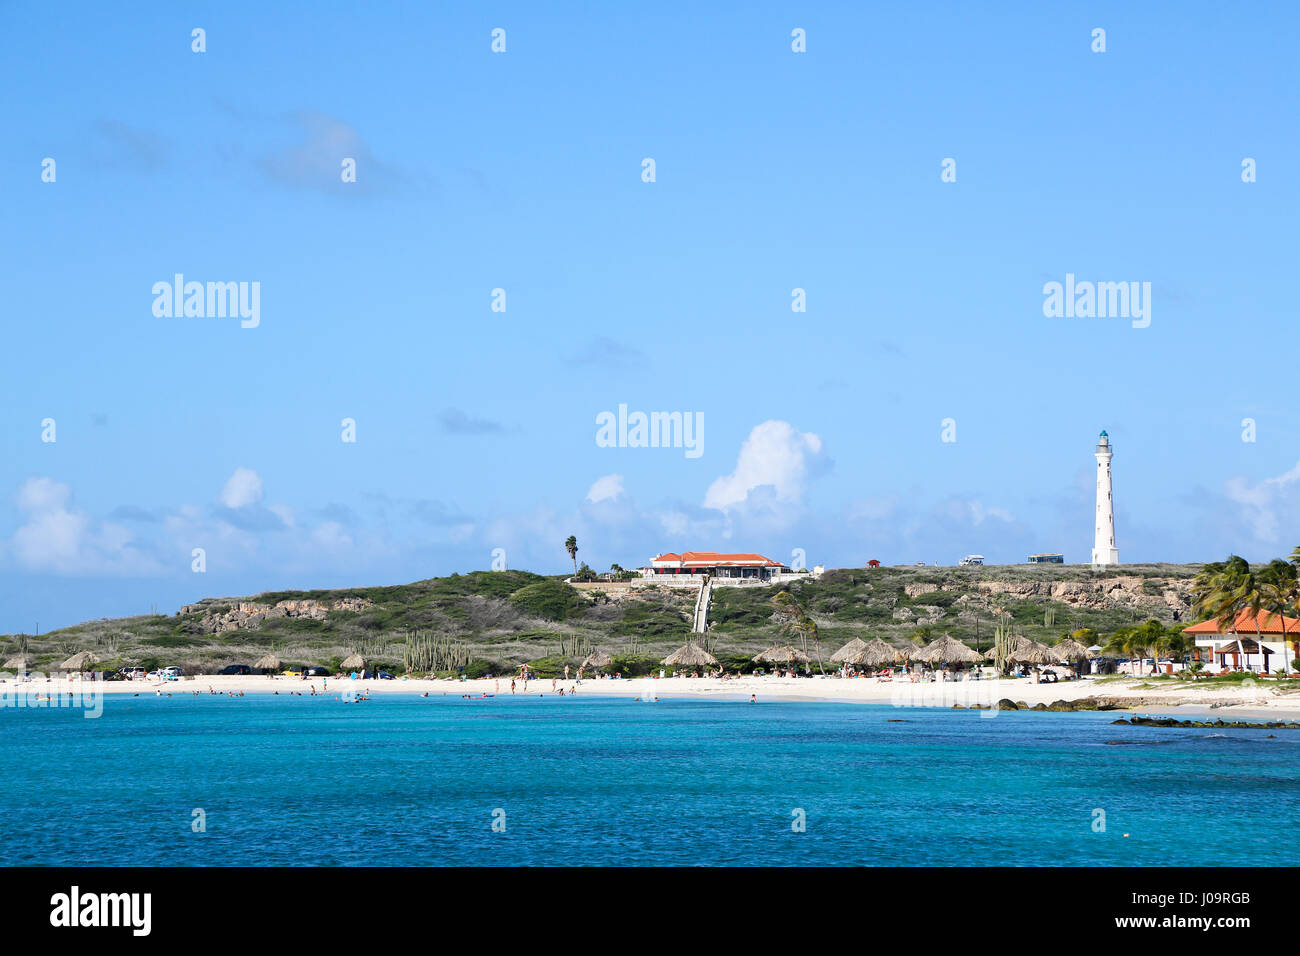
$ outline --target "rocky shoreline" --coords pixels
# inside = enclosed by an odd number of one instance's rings
[[[1210,720],[1180,720],[1164,717],[1135,716],[1129,719],[1117,719],[1111,724],[1133,726],[1227,729],[1300,729],[1300,722],[1274,721],[1266,722]]]

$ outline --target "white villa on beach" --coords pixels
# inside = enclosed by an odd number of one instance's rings
[[[1300,656],[1297,644],[1300,639],[1300,619],[1265,613],[1255,614],[1242,610],[1230,625],[1221,620],[1211,620],[1188,626],[1183,633],[1195,638],[1195,659],[1206,662],[1206,671],[1213,673],[1238,670],[1247,670],[1262,673],[1285,673],[1292,669],[1291,661]]]

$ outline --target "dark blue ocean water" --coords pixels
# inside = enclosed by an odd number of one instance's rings
[[[902,865],[1295,865],[1300,859],[1292,836],[1300,805],[1300,733],[1116,727],[1110,714],[1001,713],[990,720],[976,712],[825,703],[766,703],[500,697],[478,701],[397,696],[348,705],[332,698],[250,697],[110,698],[98,720],[72,710],[0,708],[0,819],[5,827],[0,859],[5,865],[517,864]],[[206,813],[206,832],[192,832],[195,808]],[[492,832],[493,811],[504,810],[505,832]],[[806,815],[806,833],[791,830],[797,808]],[[1105,811],[1105,832],[1093,832],[1094,810]]]

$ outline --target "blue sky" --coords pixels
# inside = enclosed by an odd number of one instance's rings
[[[168,610],[205,595],[406,581],[489,566],[498,547],[512,567],[561,572],[569,533],[593,567],[637,566],[662,549],[756,550],[828,566],[954,561],[972,551],[1004,564],[1044,550],[1087,562],[1093,529],[1093,440],[1102,427],[1114,438],[1117,541],[1122,561],[1270,558],[1300,544],[1300,422],[1294,409],[1297,114],[1296,11],[1281,3],[1238,11],[1213,3],[1125,4],[772,4],[536,5],[138,4],[125,14],[94,4],[0,6],[0,83],[6,91],[0,286],[7,308],[0,474],[0,631],[47,629],[92,617]],[[260,322],[154,316],[152,286],[180,272],[189,280],[260,283]],[[1045,282],[1081,280],[1151,282],[1151,322],[1043,316]],[[703,416],[703,450],[597,446],[596,415],[619,407]],[[341,158],[356,159],[357,183],[340,182]],[[807,312],[791,312],[792,289],[806,290]],[[506,53],[491,52],[492,29],[506,30]],[[793,29],[806,30],[807,53],[791,52]],[[191,52],[193,28],[206,30],[206,53]],[[956,160],[957,182],[940,181],[944,159]],[[342,419],[356,420],[356,442],[341,441]],[[1257,182],[1242,182],[1244,158],[1257,161]],[[941,441],[943,419],[956,421],[956,442]],[[506,312],[490,309],[495,288],[506,289]],[[1106,29],[1106,52],[1091,51],[1096,27]]]

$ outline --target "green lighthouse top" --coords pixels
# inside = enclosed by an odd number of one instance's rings
[[[1100,433],[1100,437],[1108,437],[1108,434],[1106,430],[1102,430]]]

